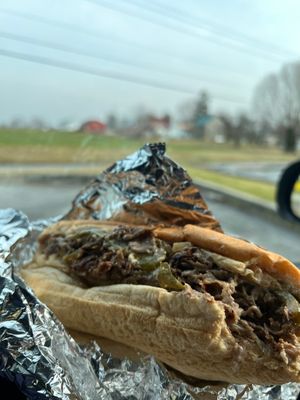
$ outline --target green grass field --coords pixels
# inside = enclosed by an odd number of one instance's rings
[[[6,130],[2,129],[0,132],[0,163],[54,163],[84,163],[89,162],[102,163],[119,157],[127,154],[138,148],[143,143],[138,141],[125,138],[89,135],[85,135],[81,133],[59,132],[55,131],[43,132],[28,130]]]
[[[55,131],[43,132],[28,130],[16,130],[0,129],[0,163],[38,163],[42,162],[49,163],[81,163],[92,162],[101,164],[116,160],[134,151],[147,141],[157,141],[157,139],[130,139],[122,137],[87,135],[82,133],[60,132]],[[185,166],[198,166],[212,162],[256,161],[291,161],[298,155],[288,155],[275,148],[262,148],[255,146],[244,145],[237,149],[233,145],[225,144],[206,143],[195,140],[167,140],[167,153],[171,158]]]
[[[42,163],[53,164],[62,163],[66,164],[73,163],[82,164],[83,172],[87,162],[95,164],[95,170],[99,171],[108,166],[113,162],[135,151],[146,142],[154,142],[159,139],[131,139],[123,137],[87,135],[82,133],[59,132],[55,131],[41,132],[30,130],[16,130],[0,129],[0,164],[31,164]],[[219,162],[227,163],[234,162],[253,161],[276,162],[282,161],[287,163],[299,158],[300,154],[285,154],[279,149],[244,145],[237,149],[232,144],[218,144],[203,142],[195,140],[169,140],[167,144],[167,155],[185,168],[194,179],[199,179],[244,192],[268,201],[274,201],[275,186],[268,183],[261,182],[225,175],[208,170],[209,164]]]

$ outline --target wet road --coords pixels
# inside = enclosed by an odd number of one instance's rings
[[[284,162],[271,163],[269,162],[235,162],[233,163],[213,163],[208,165],[207,168],[214,171],[230,175],[237,177],[241,177],[249,179],[259,180],[272,183],[276,183],[278,182],[283,171],[290,163]]]
[[[299,233],[293,232],[284,227],[279,226],[263,220],[255,214],[255,211],[242,211],[224,203],[216,198],[208,195],[206,200],[211,210],[220,221],[225,232],[245,238],[271,250],[282,254],[296,262],[300,261]],[[12,207],[23,211],[32,220],[51,217],[63,214],[69,210],[72,200],[78,192],[85,185],[78,183],[68,184],[58,181],[48,183],[23,184],[11,183],[0,183],[0,208],[5,208]]]
[[[210,163],[204,166],[206,168],[218,172],[234,176],[244,177],[245,178],[265,181],[273,183],[278,182],[283,170],[290,164],[287,162],[263,162],[250,162],[214,163]],[[82,171],[87,170],[85,171],[93,170],[92,174],[102,171],[105,166],[102,166],[98,163],[86,163],[82,164],[78,163],[61,164],[63,163],[53,164],[49,164],[45,163],[41,164],[24,164],[20,163],[16,164],[0,164],[0,174],[3,176],[17,173],[22,175],[31,173],[46,174],[51,173],[51,175],[62,175],[70,173],[75,174],[82,174]]]
[[[63,214],[70,209],[72,200],[81,188],[83,186],[79,184],[67,184],[60,182],[41,184],[33,184],[13,183],[11,184],[6,182],[4,183],[0,183],[0,208],[14,208],[22,211],[32,220],[47,218]]]

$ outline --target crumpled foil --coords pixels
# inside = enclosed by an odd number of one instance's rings
[[[168,158],[165,154],[166,149],[163,143],[147,144],[136,152],[122,160],[118,161],[88,184],[74,199],[72,210],[63,218],[72,219],[93,219],[122,221],[140,224],[159,223],[177,225],[183,225],[190,223],[212,229],[221,230],[219,223],[208,208],[198,188],[193,182],[185,170]]]
[[[59,399],[68,400],[120,400],[124,399],[167,400],[189,400],[196,399],[219,400],[276,400],[296,400],[300,389],[300,385],[292,383],[278,386],[235,385],[198,382],[189,384],[150,356],[142,357],[140,361],[132,361],[128,359],[118,359],[102,351],[96,343],[92,343],[88,346],[79,346],[71,337],[49,309],[39,301],[18,275],[20,266],[30,260],[35,250],[37,234],[46,226],[61,218],[57,217],[50,220],[32,222],[21,212],[12,209],[0,210],[0,378],[4,378],[14,383],[29,400]],[[67,218],[125,219],[133,214],[152,222],[161,221],[160,215],[152,211],[153,205],[161,210],[165,209],[168,204],[172,209],[163,222],[183,224],[184,220],[206,226],[212,229],[221,229],[219,224],[208,209],[198,189],[192,182],[184,170],[163,155],[165,150],[163,144],[145,146],[133,155],[115,164],[99,176],[76,197]]]

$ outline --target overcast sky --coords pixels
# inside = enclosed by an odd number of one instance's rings
[[[211,111],[216,112],[222,110],[233,113],[249,109],[253,88],[263,76],[271,72],[277,72],[283,64],[300,59],[300,5],[299,0],[150,0],[0,0],[0,123],[9,122],[12,118],[19,117],[28,121],[35,117],[39,117],[52,124],[57,124],[64,120],[79,122],[89,118],[105,118],[111,111],[122,117],[139,111],[140,106],[157,113],[171,112],[174,116],[181,104],[194,98],[200,90],[207,90],[211,96]]]

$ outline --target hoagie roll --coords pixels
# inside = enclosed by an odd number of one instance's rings
[[[66,327],[80,332],[110,339],[149,354],[184,374],[200,379],[245,384],[279,384],[291,381],[300,382],[300,347],[299,343],[300,327],[300,271],[287,259],[248,242],[211,230],[190,225],[178,228],[149,227],[91,221],[62,221],[46,229],[39,237],[39,246],[33,261],[22,269],[22,276],[41,300],[49,306]]]

